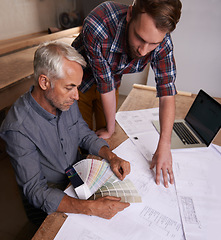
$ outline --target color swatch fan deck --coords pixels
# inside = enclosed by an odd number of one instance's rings
[[[138,193],[136,189],[132,183],[129,179],[122,181],[117,178],[111,169],[109,164],[105,160],[102,161],[94,159],[85,159],[80,161],[73,165],[73,167],[77,173],[83,181],[83,184],[75,189],[77,196],[81,199],[95,199],[99,197],[106,196],[114,196],[121,197],[121,201],[126,202],[141,202],[141,198]]]
[[[114,174],[111,169],[109,164],[103,161],[92,159],[85,159],[78,162],[73,166],[76,171],[83,181],[85,183],[76,189],[75,187],[75,189],[76,193],[80,199],[87,199],[93,194],[102,186],[103,186],[106,181]]]

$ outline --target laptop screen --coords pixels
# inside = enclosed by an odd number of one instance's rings
[[[190,109],[185,118],[185,121],[189,123],[191,126],[204,142],[207,146],[209,145],[219,130],[221,126],[221,104],[220,104],[206,93],[202,90],[200,90]]]

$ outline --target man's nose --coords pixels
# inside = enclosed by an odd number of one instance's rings
[[[140,45],[138,49],[139,54],[142,56],[148,55],[147,54],[149,51],[149,47],[150,47],[148,43],[143,43],[145,44]]]
[[[74,88],[72,93],[71,98],[75,100],[79,100],[79,95],[77,87],[75,88]]]

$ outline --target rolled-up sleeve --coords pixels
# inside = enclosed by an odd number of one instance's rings
[[[173,51],[173,46],[171,38],[169,34],[167,34],[164,40],[156,49],[153,53],[153,59],[151,62],[151,66],[155,74],[155,78],[157,91],[157,95],[158,97],[174,95],[177,93],[175,85],[176,73],[176,66]]]

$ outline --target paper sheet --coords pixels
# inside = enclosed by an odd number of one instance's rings
[[[186,240],[204,240],[218,239],[221,222],[221,177],[220,173],[221,165],[221,146],[212,145],[208,148],[186,149],[172,150],[173,160],[173,167],[175,178],[175,185],[170,185],[168,189],[164,188],[163,184],[157,186],[154,181],[155,176],[154,171],[149,169],[149,164],[156,149],[159,135],[150,121],[158,119],[158,108],[153,109],[123,112],[118,112],[116,118],[121,126],[130,138],[118,147],[115,151],[119,156],[127,160],[131,163],[131,172],[129,176],[142,198],[142,203],[131,204],[131,206],[118,214],[111,220],[105,220],[97,217],[81,215],[70,214],[55,239],[72,239],[73,232],[76,240],[84,239],[85,240],[110,240],[114,239],[118,240],[147,240],[165,240],[169,239]]]
[[[130,139],[128,139],[116,149],[114,152],[121,157],[128,160],[131,164],[131,172],[128,177],[132,181],[142,198],[142,203],[132,203],[128,208],[123,211],[118,213],[115,217],[110,220],[107,220],[93,216],[88,216],[80,214],[69,214],[67,219],[58,233],[55,238],[56,240],[60,239],[65,240],[73,239],[73,235],[76,240],[84,239],[97,240],[140,240],[144,239],[153,240],[182,240],[184,239],[177,198],[174,185],[167,189],[162,186],[156,186],[154,179],[154,172],[149,169],[149,164]],[[69,189],[67,194],[72,194]]]
[[[147,160],[151,161],[157,146],[159,138],[159,135],[152,123],[153,120],[158,120],[159,118],[159,108],[151,108],[153,109],[149,109],[130,111],[125,111],[117,112],[116,115],[116,119],[125,132],[131,139],[138,149]]]
[[[220,232],[221,222],[221,189],[220,185],[221,181],[220,171],[221,167],[221,154],[215,149],[213,145],[207,148],[195,149],[188,149],[177,151],[173,151],[174,169],[175,181],[178,198],[185,234],[187,240],[216,239]]]
[[[221,147],[216,145],[211,144],[209,148],[182,149],[172,150],[174,166],[175,182],[179,203],[180,211],[185,232],[185,236],[187,240],[216,239],[219,235],[219,231],[221,224],[221,189],[220,185],[221,181],[220,168],[221,170]],[[153,120],[157,120],[157,108],[152,109],[123,112],[119,112],[116,119],[120,125],[128,135],[146,159],[151,160],[159,137],[151,122]]]
[[[132,111],[125,111],[117,112],[116,115],[116,119],[125,132],[129,137],[133,136],[135,134],[144,133],[150,130],[154,130],[154,126],[153,126],[151,121],[155,120],[159,120],[159,108],[151,108],[153,109],[148,109]]]

